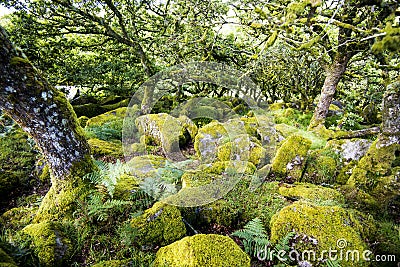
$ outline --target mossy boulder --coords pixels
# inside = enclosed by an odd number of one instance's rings
[[[206,235],[204,234],[194,235],[195,236],[186,237],[181,240],[160,249],[159,250],[156,255],[156,259],[153,266],[156,267],[172,266],[193,267],[207,266],[211,267],[228,266],[250,266],[250,259],[248,255],[240,249],[240,248],[233,240],[226,236],[212,234]]]
[[[200,170],[195,170],[193,171],[188,171],[183,174],[181,178],[182,184],[182,188],[189,187],[196,187],[205,185],[210,183],[214,181],[215,180],[219,179],[223,176],[211,173],[206,173]]]
[[[140,246],[154,246],[159,245],[164,246],[180,239],[186,234],[186,229],[182,219],[180,211],[177,207],[165,204],[157,201],[151,208],[146,210],[142,215],[131,220],[131,225],[136,231],[135,242]]]
[[[145,136],[145,140],[146,144],[153,144],[153,143],[162,147],[165,154],[172,159],[181,158],[180,149],[180,145],[186,144],[190,140],[191,136],[187,127],[190,127],[190,132],[194,133],[193,125],[189,125],[188,121],[182,119],[180,120],[165,113],[160,113],[156,114],[150,114],[141,116],[137,118],[135,122],[140,134]]]
[[[341,157],[347,162],[349,162],[353,160],[358,160],[362,158],[367,152],[372,143],[372,141],[366,139],[362,139],[356,138],[355,139],[345,140],[331,140],[327,142],[326,148],[329,148],[333,150],[336,150]]]
[[[140,156],[134,157],[127,162],[125,166],[126,171],[128,175],[135,177],[137,179],[142,180],[145,178],[152,177],[156,176],[156,170],[165,166],[166,162],[166,159],[160,156],[151,155],[147,155],[145,156]]]
[[[13,259],[0,247],[0,267],[17,267],[17,266]]]
[[[355,187],[364,191],[377,199],[380,204],[385,205],[392,199],[400,195],[400,183],[399,179],[400,171],[400,144],[396,143],[389,145],[385,145],[384,141],[379,138],[370,146],[366,155],[360,159],[357,165],[353,170],[347,184]]]
[[[337,162],[334,155],[327,155],[325,150],[316,150],[309,153],[307,160],[307,164],[306,169],[304,173],[302,181],[317,184],[334,184],[337,171],[340,167],[340,162]]]
[[[261,166],[265,165],[267,158],[267,151],[262,147],[257,139],[253,138],[249,138],[249,135],[242,134],[242,135],[235,136],[232,140],[218,147],[217,152],[217,156],[219,160],[224,161],[234,160],[239,161],[249,161],[257,166]]]
[[[284,184],[279,187],[279,193],[283,196],[288,197],[292,199],[301,199],[319,203],[323,202],[344,203],[344,198],[341,193],[333,189],[307,183],[296,183],[294,184]]]
[[[6,211],[6,212],[1,215],[1,221],[3,221],[5,227],[10,229],[19,230],[31,223],[35,216],[37,209],[36,207],[17,207]]]
[[[272,162],[272,170],[278,177],[283,178],[289,178],[290,180],[299,181],[302,175],[303,170],[305,166],[306,161],[307,153],[311,145],[311,141],[301,136],[297,135],[291,135],[285,140],[279,148]]]
[[[290,136],[295,134],[303,137],[308,139],[312,142],[311,145],[310,149],[320,149],[325,147],[327,143],[326,139],[312,132],[303,130],[293,126],[285,124],[277,124],[274,126],[276,130],[282,137],[287,138]]]
[[[95,138],[93,138],[88,140],[89,145],[91,149],[92,154],[97,157],[102,156],[122,157],[123,156],[123,152],[122,145],[121,141],[115,141],[117,140],[111,141],[106,141]]]
[[[86,125],[87,127],[102,126],[108,123],[114,122],[117,121],[123,121],[127,111],[127,107],[122,107],[99,115],[95,117],[90,118],[87,122]]]
[[[221,174],[225,172],[233,172],[239,174],[246,174],[250,175],[254,173],[257,169],[255,165],[249,161],[240,161],[233,160],[229,161],[218,161],[211,163],[198,166],[198,170],[204,173],[219,174]]]
[[[90,138],[97,138],[105,141],[116,140],[120,141],[122,137],[122,130],[125,117],[127,113],[127,107],[122,107],[99,115],[94,117],[87,120],[85,128],[86,135]],[[134,106],[128,111],[134,110]]]
[[[31,224],[25,227],[22,231],[23,233],[28,235],[31,238],[32,242],[31,246],[37,256],[38,256],[41,266],[60,266],[71,256],[73,249],[71,241],[67,237],[64,231],[62,224],[55,222],[43,222],[35,224]]]
[[[198,157],[205,162],[213,162],[216,158],[216,154],[218,146],[223,143],[224,139],[228,138],[228,133],[223,124],[217,121],[214,121],[202,127],[198,131],[198,133],[195,138],[194,147]]]
[[[374,235],[376,229],[374,220],[356,211],[349,210],[336,206],[319,206],[306,202],[298,201],[284,208],[271,218],[271,240],[274,244],[293,230],[300,239],[299,242],[295,242],[294,247],[300,253],[307,250],[315,251],[317,260],[323,251],[336,250],[344,249],[345,251],[350,250],[357,250],[360,254],[360,261],[342,261],[338,263],[342,266],[368,266],[368,263],[362,260],[362,253],[369,248],[364,240],[370,236]],[[301,242],[306,239],[310,239],[315,240],[312,242]]]

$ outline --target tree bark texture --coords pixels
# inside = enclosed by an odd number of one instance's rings
[[[332,63],[326,72],[326,76],[323,87],[321,93],[320,99],[315,110],[309,126],[310,131],[318,126],[319,126],[324,124],[331,102],[332,104],[333,97],[336,91],[337,86],[346,69],[348,63],[351,57],[351,55],[347,53],[338,53],[335,57]]]
[[[0,28],[0,107],[20,125],[35,141],[37,145],[45,157],[55,179],[64,179],[70,175],[75,164],[83,160],[88,162],[88,156],[90,152],[89,146],[84,137],[83,131],[76,121],[76,116],[71,106],[63,94],[56,90],[44,79],[36,68],[26,59],[22,53],[16,49],[8,39],[4,29]]]

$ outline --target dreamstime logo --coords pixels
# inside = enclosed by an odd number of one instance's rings
[[[251,112],[258,129],[262,129],[269,134],[262,137],[263,146],[267,151],[267,155],[272,155],[275,148],[274,131],[272,120],[260,106],[260,100],[248,96],[255,92],[260,92],[256,85],[244,74],[223,64],[208,62],[195,62],[174,66],[158,73],[142,84],[131,99],[124,121],[122,134],[124,154],[132,173],[139,178],[142,188],[157,187],[157,190],[147,190],[158,200],[172,205],[186,207],[204,205],[221,198],[227,193],[239,182],[250,159],[250,151],[242,151],[239,155],[232,147],[229,159],[225,162],[224,169],[221,176],[207,183],[196,186],[184,186],[178,181],[168,181],[159,170],[160,167],[145,149],[140,150],[136,148],[152,142],[162,147],[162,152],[168,162],[168,171],[202,171],[197,167],[208,166],[216,161],[217,147],[227,140],[234,144],[240,140],[243,147],[250,147],[250,137],[247,133],[245,125],[239,116],[228,103],[209,97],[207,93],[208,89],[228,93],[232,96],[240,97]],[[192,142],[198,128],[194,126],[193,121],[205,119],[219,121],[215,126],[215,133],[202,132],[195,145],[199,158],[194,160],[187,158],[181,150],[180,141],[190,134]],[[160,114],[142,115],[143,111],[148,114],[157,105],[171,97],[186,92],[198,91],[198,87],[203,87],[204,97],[191,97],[189,101],[180,104],[167,114]],[[133,156],[148,156],[148,162],[139,166],[132,160]],[[250,185],[255,189],[259,184],[255,181]]]
[[[314,261],[324,262],[328,260],[342,262],[340,261],[353,262],[365,261],[368,262],[372,261],[381,262],[396,262],[396,255],[373,255],[372,251],[366,250],[361,251],[357,250],[345,249],[348,247],[348,243],[346,239],[341,238],[336,241],[336,248],[330,248],[327,250],[323,250],[318,253],[314,250],[304,250],[300,252],[294,249],[288,250],[278,250],[272,249],[268,246],[266,246],[261,250],[257,252],[257,258],[262,261],[272,261],[276,258],[279,262],[316,262]]]

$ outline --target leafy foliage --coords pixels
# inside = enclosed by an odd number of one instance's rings
[[[243,229],[235,231],[232,235],[238,237],[242,240],[246,253],[255,257],[256,257],[258,253],[270,244],[268,236],[266,231],[262,222],[259,218],[255,218],[249,222],[245,225]]]

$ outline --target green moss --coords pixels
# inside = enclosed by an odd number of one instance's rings
[[[239,135],[234,137],[232,141],[226,143],[218,147],[217,152],[217,156],[219,160],[224,161],[234,160],[249,161],[255,165],[264,165],[266,158],[266,150],[259,144],[258,140],[250,139],[248,135]]]
[[[126,260],[113,260],[103,261],[99,263],[92,265],[92,267],[128,267],[132,266],[132,260],[128,259]]]
[[[352,173],[354,168],[357,166],[357,161],[352,161],[346,165],[342,168],[341,168],[339,173],[336,178],[336,183],[342,185],[346,184]]]
[[[42,222],[37,224],[31,224],[25,227],[22,231],[26,234],[30,236],[32,240],[32,247],[37,255],[42,266],[60,266],[71,254],[72,250],[72,246],[71,242],[68,238],[64,236],[63,232],[63,228],[60,223],[52,222]]]
[[[316,258],[319,258],[323,250],[341,250],[337,246],[338,239],[344,239],[346,242],[345,250],[358,250],[360,253],[360,258],[362,258],[362,252],[368,248],[364,241],[365,235],[371,235],[375,228],[374,221],[360,213],[334,206],[317,206],[307,202],[297,202],[284,208],[271,219],[271,241],[276,242],[292,231],[301,237],[306,236],[310,238],[314,238],[316,242],[296,242],[293,248],[300,252],[307,250],[314,250],[316,253]],[[366,262],[362,261],[346,261],[338,262],[346,266],[365,266]]]
[[[190,135],[184,126],[190,126],[187,122],[182,125],[182,122],[176,118],[169,115],[165,113],[160,113],[156,114],[150,114],[141,116],[136,119],[135,123],[141,135],[143,135],[149,138],[156,144],[162,147],[165,153],[170,157],[179,156],[180,150],[180,145],[185,144],[190,140]],[[190,131],[194,130],[191,125]]]
[[[154,267],[175,266],[195,267],[206,266],[212,267],[223,266],[250,266],[250,259],[248,255],[240,249],[240,248],[233,240],[226,236],[211,234],[207,235],[202,234],[188,237],[162,248],[157,252],[156,259],[154,263]]]
[[[178,119],[181,123],[182,127],[187,130],[192,140],[194,140],[196,135],[198,131],[198,127],[196,125],[189,117],[182,115],[178,117]]]
[[[88,155],[80,161],[74,163],[70,170],[71,175],[62,179],[55,179],[51,177],[52,181],[52,185],[46,195],[43,199],[34,220],[35,223],[45,221],[60,220],[66,218],[72,218],[72,214],[76,209],[78,200],[82,201],[87,195],[90,189],[90,185],[85,181],[81,180],[83,176],[95,169],[93,161],[91,157]]]
[[[43,168],[41,174],[39,175],[39,179],[41,182],[45,182],[50,181],[51,173],[50,175],[50,170],[48,164],[46,164]]]
[[[217,179],[221,178],[221,175],[212,174],[210,173],[206,173],[202,171],[194,170],[196,171],[188,171],[183,174],[181,178],[182,184],[182,188],[189,187],[196,187],[205,185],[210,183]]]
[[[271,111],[275,111],[280,109],[284,109],[286,106],[286,104],[284,103],[274,103],[269,105],[269,110]]]
[[[344,204],[344,198],[341,193],[333,189],[307,183],[296,183],[292,185],[284,185],[279,187],[279,193],[284,196],[292,198],[308,200],[312,202],[320,203],[321,202],[332,202]]]
[[[130,197],[133,191],[135,191],[139,190],[139,186],[140,182],[133,176],[125,174],[124,174],[119,177],[114,189],[114,192],[113,197],[117,199],[129,200]]]
[[[126,107],[122,107],[105,113],[89,119],[86,124],[88,127],[97,126],[101,126],[107,123],[113,122],[116,121],[122,121],[124,118],[126,114],[127,109]]]
[[[386,222],[378,222],[377,227],[377,234],[376,238],[377,246],[375,249],[377,255],[395,255],[400,256],[400,225],[384,221]],[[385,266],[391,266],[389,262]],[[384,266],[383,264],[379,266]]]
[[[387,146],[383,146],[378,138],[370,147],[366,155],[360,159],[357,165],[353,170],[351,175],[348,181],[348,185],[355,187],[362,190],[376,198],[383,205],[387,204],[389,200],[399,195],[400,189],[400,183],[398,180],[398,176],[400,172],[400,167],[396,166],[396,159],[400,150],[400,144],[394,144]]]
[[[116,141],[110,142],[94,138],[88,140],[91,150],[93,155],[98,156],[105,156],[122,157],[123,155],[122,145],[120,141]]]
[[[165,246],[183,237],[186,233],[186,229],[182,219],[180,211],[177,207],[168,205],[157,201],[151,208],[147,210],[139,217],[132,219],[131,226],[137,231],[135,242],[141,246],[147,246],[158,245]]]
[[[277,175],[282,178],[291,177],[296,180],[300,180],[305,164],[305,160],[307,156],[307,153],[311,145],[311,141],[301,136],[297,135],[291,135],[284,141],[281,146],[278,150],[272,162],[272,171]]]
[[[78,124],[83,128],[85,128],[87,123],[87,121],[90,119],[86,116],[82,116],[78,118]]]
[[[31,65],[30,61],[28,59],[19,57],[12,57],[10,61],[10,65],[20,65],[18,64],[27,65]]]
[[[211,164],[207,164],[201,165],[197,168],[204,173],[221,174],[224,172],[229,172],[231,171],[237,173],[242,173],[250,175],[254,173],[256,169],[255,165],[250,162],[240,161],[218,161]]]
[[[335,180],[336,174],[338,167],[336,160],[331,155],[329,156],[323,155],[324,150],[318,150],[310,153],[307,160],[307,165],[302,181],[318,184],[326,183],[333,184]]]
[[[227,137],[228,133],[222,124],[216,121],[214,121],[199,129],[197,134],[195,138],[194,147],[197,155],[201,160],[206,161],[210,161],[214,158],[216,153],[216,149],[221,142],[222,144],[222,139]]]
[[[19,187],[23,187],[29,185],[29,178],[34,170],[37,153],[31,141],[25,133],[19,128],[15,126],[12,126],[11,131],[4,134],[0,134],[0,198],[4,197]]]
[[[156,169],[165,167],[166,159],[162,157],[153,155],[148,155],[144,156],[140,156],[134,157],[129,161],[125,164],[128,174],[138,179],[143,179],[149,177],[154,177],[156,174]]]
[[[1,248],[0,249],[0,267],[17,267],[17,266],[13,259]]]
[[[4,220],[4,226],[7,228],[12,229],[19,230],[31,223],[36,214],[37,208],[31,207],[17,207],[9,210],[4,213],[0,217],[3,222]]]
[[[284,137],[286,138],[293,134],[299,135],[310,140],[311,140],[312,143],[310,149],[318,149],[323,148],[326,144],[326,139],[319,136],[312,132],[302,130],[293,126],[292,126],[285,124],[277,124],[276,126],[275,124],[275,129]]]

